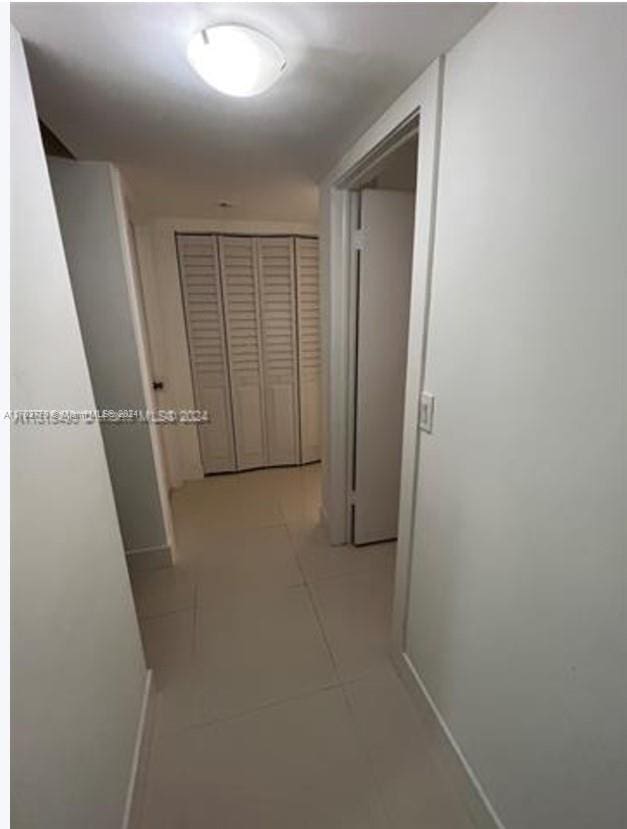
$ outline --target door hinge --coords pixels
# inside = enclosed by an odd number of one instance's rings
[[[354,490],[350,490],[348,494],[348,502],[349,506],[354,506],[356,503],[356,493]]]
[[[364,250],[365,236],[364,229],[357,229],[353,231],[352,239],[354,250]]]

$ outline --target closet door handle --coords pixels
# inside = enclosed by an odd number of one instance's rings
[[[163,390],[165,384],[161,381],[153,381],[152,386],[154,390]]]

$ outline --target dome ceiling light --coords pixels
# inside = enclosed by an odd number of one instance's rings
[[[187,58],[191,65],[205,82],[223,94],[239,97],[250,97],[264,92],[276,82],[286,67],[285,57],[280,49],[270,38],[249,27],[232,24],[209,27],[195,34],[188,45]]]

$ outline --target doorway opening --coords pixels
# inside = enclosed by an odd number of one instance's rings
[[[348,476],[350,488],[347,506],[347,518],[350,542],[356,546],[397,539],[398,531],[404,405],[413,250],[418,148],[418,120],[417,115],[404,124],[400,132],[351,183],[350,195],[349,374],[349,441]]]
[[[415,544],[415,506],[420,447],[421,398],[424,393],[425,356],[427,347],[438,170],[444,61],[440,59],[434,63],[368,131],[350,148],[323,182],[321,193],[321,251],[324,289],[323,340],[325,347],[325,432],[322,491],[322,516],[332,545],[350,543],[353,493],[351,425],[353,421],[355,350],[353,308],[355,261],[354,229],[363,205],[363,191],[359,203],[356,193],[375,178],[378,165],[417,133],[413,251],[411,255],[411,290],[409,298],[400,485],[396,532],[395,583],[392,610],[393,658],[400,671],[406,671],[406,632],[408,587]]]

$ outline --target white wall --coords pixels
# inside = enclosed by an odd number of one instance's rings
[[[318,207],[318,189],[311,176],[282,169],[272,173],[273,159],[265,152],[266,168],[256,172],[248,165],[240,163],[237,169],[219,164],[196,160],[189,170],[185,162],[171,169],[145,167],[124,162],[121,167],[132,201],[134,222],[148,223],[164,216],[189,216],[207,221],[280,222],[286,220],[293,222],[316,223]],[[225,208],[219,205],[225,200],[232,206]]]
[[[100,409],[125,410],[144,410],[150,407],[144,395],[137,343],[133,323],[126,267],[123,255],[121,230],[114,200],[114,169],[105,162],[79,162],[51,157],[49,161],[50,174],[72,286],[96,401]],[[127,552],[167,546],[149,424],[136,422],[123,425],[103,422],[102,431],[124,545]]]
[[[76,426],[14,426],[12,433],[12,826],[18,829],[49,827],[68,829],[117,829],[121,827],[146,672],[100,430],[96,425]],[[12,404],[13,408],[93,409],[94,401],[38,127],[20,36],[11,31],[11,270]]]
[[[625,64],[626,10],[623,5],[529,5],[498,6],[447,56],[426,388],[436,395],[434,434],[421,438],[416,538],[411,580],[407,648],[414,665],[507,829],[620,829],[626,821],[627,688],[625,450],[626,129]]]
[[[175,240],[175,232],[266,234],[317,234],[317,225],[308,223],[251,221],[213,221],[185,218],[164,218],[137,228],[138,252],[154,375],[164,382],[164,391],[158,393],[158,405],[163,408],[184,409],[195,408]],[[177,487],[187,480],[199,479],[203,477],[197,429],[186,425],[170,426],[164,430],[164,438],[170,487]]]

